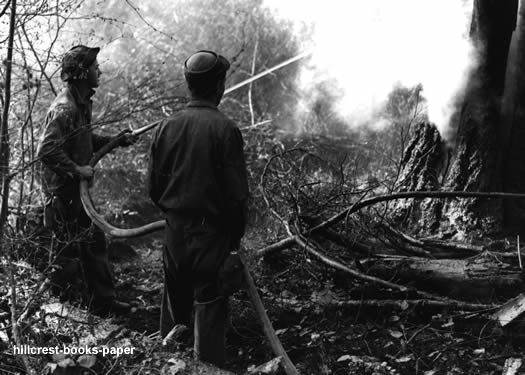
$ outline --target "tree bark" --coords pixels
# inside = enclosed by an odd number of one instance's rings
[[[9,189],[11,180],[9,171],[10,153],[9,128],[8,124],[9,120],[9,113],[11,97],[11,84],[12,68],[13,50],[15,29],[16,17],[16,0],[11,0],[11,10],[9,32],[8,36],[7,57],[5,61],[6,68],[5,79],[5,90],[3,104],[3,110],[0,125],[0,165],[1,197],[2,201],[0,207],[0,254],[5,250],[3,244],[5,225],[7,221],[8,213]]]
[[[510,192],[525,191],[525,145],[525,104],[525,57],[525,2],[521,0],[520,4],[516,29],[513,34],[510,48],[502,107],[502,133],[504,148],[507,152],[504,156],[503,170],[504,176],[504,190]],[[505,200],[505,225],[508,230],[524,234],[525,222],[525,202],[513,200]]]
[[[444,190],[461,191],[493,191],[520,192],[525,190],[525,164],[519,162],[525,157],[525,128],[517,126],[523,123],[525,115],[515,110],[518,105],[525,97],[525,84],[518,83],[510,77],[521,77],[522,70],[521,66],[525,56],[525,43],[522,36],[522,22],[514,37],[514,51],[510,57],[512,61],[505,97],[503,114],[502,103],[511,37],[517,21],[518,0],[499,1],[495,0],[474,0],[470,37],[476,52],[476,64],[470,71],[462,103],[456,114],[452,117],[457,131],[450,145],[456,147],[450,155],[443,153],[439,138],[433,134],[430,127],[422,125],[405,151],[401,183],[402,190],[421,190],[428,186],[434,190],[440,185],[437,181],[441,173],[445,173],[442,183]],[[409,202],[398,211],[422,229],[434,231],[438,229],[454,232],[459,239],[478,236],[500,234],[508,222],[507,217],[516,217],[517,208],[521,207],[525,210],[525,203],[512,200],[492,200],[469,199],[465,200],[447,201],[440,200],[421,204]]]
[[[420,191],[439,190],[442,174],[446,169],[446,155],[444,143],[436,127],[428,123],[422,123],[417,125],[414,133],[404,153],[400,168],[398,191]],[[410,226],[428,229],[436,229],[437,224],[440,220],[440,212],[442,205],[442,201],[433,199],[426,199],[422,201],[406,200],[399,201],[395,206],[395,220]]]
[[[501,163],[503,148],[500,121],[500,103],[503,92],[508,53],[512,33],[515,27],[518,4],[518,0],[499,1],[495,0],[475,0],[471,28],[471,39],[476,49],[478,62],[470,74],[463,104],[460,112],[455,152],[450,172],[445,182],[446,190],[493,191],[500,191],[502,187]],[[448,218],[450,223],[460,231],[467,231],[473,228],[479,229],[486,233],[494,233],[502,230],[503,218],[503,206],[501,201],[469,200],[445,202],[443,217]]]

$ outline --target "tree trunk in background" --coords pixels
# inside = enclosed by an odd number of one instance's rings
[[[400,171],[396,191],[414,191],[439,190],[441,183],[441,175],[444,168],[444,144],[437,128],[430,123],[420,123],[416,127],[413,135],[408,145],[404,151],[403,159],[401,160]],[[408,199],[397,202],[395,208],[395,220],[404,224],[429,229],[437,229],[436,225],[440,220],[440,205],[435,205],[438,200],[432,199],[418,200]]]
[[[507,151],[503,158],[503,176],[504,191],[511,192],[525,192],[525,186],[525,65],[525,1],[521,0],[518,15],[517,27],[512,36],[507,69],[505,88],[502,104],[502,132],[504,148]],[[506,200],[505,205],[505,225],[507,230],[516,233],[525,234],[525,200]]]
[[[4,248],[5,243],[3,237],[8,215],[8,206],[10,179],[9,174],[9,159],[10,155],[9,138],[9,128],[8,124],[9,118],[9,112],[11,97],[11,83],[13,51],[16,19],[16,0],[11,0],[11,12],[8,38],[7,57],[4,63],[6,67],[5,74],[5,93],[3,103],[4,106],[0,122],[0,189],[1,193],[0,218],[0,254]]]

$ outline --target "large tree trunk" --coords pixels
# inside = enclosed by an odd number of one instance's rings
[[[508,52],[512,33],[516,22],[518,0],[475,0],[471,28],[471,38],[477,52],[478,63],[470,75],[463,105],[460,111],[455,153],[449,174],[445,184],[446,188],[452,190],[487,191],[502,191],[501,161],[503,148],[500,121],[500,105],[503,92]],[[484,232],[493,233],[502,230],[503,210],[502,202],[497,200],[459,200],[446,203],[444,209],[449,220],[459,231],[475,228],[480,229]]]
[[[501,191],[505,188],[521,192],[525,186],[525,177],[515,186],[504,182],[504,167],[512,159],[514,164],[518,163],[523,153],[525,157],[525,130],[512,127],[513,135],[502,126],[501,101],[503,96],[508,53],[512,34],[515,27],[519,0],[475,0],[474,5],[470,37],[475,48],[477,63],[470,73],[463,100],[458,112],[453,117],[457,130],[456,138],[452,142],[455,147],[450,159],[450,167],[445,168],[446,176],[442,186],[447,190],[484,191]],[[476,237],[481,231],[484,235],[500,233],[503,229],[504,209],[502,200],[470,199],[435,201],[411,210],[415,212],[421,228],[435,230],[439,225],[442,230],[455,232],[457,238]],[[416,183],[403,184],[404,189],[421,190],[420,187],[435,186],[437,176],[444,171],[436,170],[446,165],[442,160],[449,160],[449,155],[442,153],[439,161],[439,149],[436,137],[426,136],[420,138],[418,145],[419,150],[427,150],[430,154],[423,153],[427,165],[421,170],[420,155],[407,148],[407,156],[411,159],[405,163],[405,174],[412,174],[423,180]],[[507,157],[506,150],[508,146],[510,137],[514,145]],[[432,130],[427,127],[424,133],[432,135]],[[525,166],[518,167],[525,172]],[[505,175],[512,176],[511,171]]]
[[[525,192],[525,103],[525,48],[525,2],[521,0],[518,15],[517,27],[512,36],[502,107],[502,135],[504,147],[507,153],[504,157],[503,169],[504,177],[504,190],[508,192]],[[506,200],[505,205],[505,223],[508,230],[515,232],[525,231],[525,200]]]

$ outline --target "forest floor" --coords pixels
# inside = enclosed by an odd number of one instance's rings
[[[302,374],[501,374],[507,357],[520,357],[524,349],[523,334],[514,326],[513,331],[499,329],[490,321],[485,313],[470,313],[425,307],[403,306],[399,309],[371,307],[340,307],[337,303],[351,299],[404,299],[402,295],[360,283],[317,263],[301,251],[287,250],[252,264],[260,294],[276,331],[290,357]],[[162,284],[162,243],[157,235],[134,246],[135,253],[112,254],[119,295],[135,307],[130,315],[103,319],[87,313],[85,309],[73,303],[60,303],[52,296],[41,307],[39,320],[32,325],[32,331],[47,340],[39,342],[48,346],[59,345],[79,346],[96,343],[114,347],[135,347],[133,355],[97,355],[98,361],[90,370],[98,374],[195,374],[191,348],[180,345],[163,348],[158,333]],[[231,328],[227,343],[228,362],[225,369],[237,374],[247,373],[248,368],[267,362],[274,358],[246,292],[238,292],[231,300]],[[14,374],[20,371],[18,358],[7,355],[12,351],[7,348],[0,360],[0,374]],[[42,364],[53,365],[52,357],[32,356]],[[217,373],[211,370],[198,373]],[[65,358],[79,359],[73,355]]]
[[[347,300],[388,299],[404,300],[412,297],[408,294],[386,289],[351,278],[347,275],[319,263],[302,250],[292,248],[258,259],[252,258],[249,265],[269,316],[284,347],[301,374],[502,374],[506,358],[521,358],[525,347],[525,326],[518,318],[509,328],[501,329],[490,318],[490,311],[468,312],[436,307],[416,307],[401,303],[398,308],[387,307],[345,306]],[[96,356],[96,362],[85,373],[74,365],[80,361],[79,355],[55,357],[48,355],[30,355],[32,362],[54,374],[170,374],[219,373],[215,370],[196,370],[191,348],[183,345],[164,347],[158,333],[162,287],[162,234],[155,234],[140,239],[112,242],[110,254],[114,267],[119,296],[134,306],[130,315],[103,319],[90,314],[76,302],[62,302],[46,293],[29,326],[22,329],[27,344],[38,346],[63,345],[67,346],[100,345],[117,348],[135,348],[132,354]],[[241,374],[274,358],[247,293],[241,290],[231,298],[231,328],[228,334],[227,347],[228,362],[224,369],[236,374]],[[97,186],[99,202],[113,202],[104,206],[106,213],[119,212],[119,216],[112,217],[113,221],[133,226],[158,216],[154,208],[146,203],[143,192],[120,190],[120,199],[106,196],[115,186]],[[248,254],[278,239],[274,230],[263,226],[251,228],[243,241]],[[30,264],[21,261],[16,264],[21,301],[34,286],[40,275]],[[0,374],[22,374],[21,356],[13,355],[13,348],[4,344],[0,356]],[[134,186],[117,171],[103,177],[118,182],[119,186]],[[352,267],[354,261],[351,254],[333,254],[336,258]],[[9,318],[5,314],[1,316],[3,328],[8,332]],[[3,297],[1,311],[9,312],[7,298]],[[4,289],[9,284],[4,272],[1,281]],[[7,296],[7,289],[1,294]]]

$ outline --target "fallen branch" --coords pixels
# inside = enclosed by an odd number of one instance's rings
[[[449,250],[467,252],[474,254],[478,254],[484,251],[483,246],[469,245],[470,244],[453,243],[445,241],[439,240],[435,240],[424,239],[421,240],[426,247],[435,247],[444,249]]]
[[[516,297],[508,301],[504,304],[492,315],[492,319],[497,320],[502,327],[506,326],[508,324],[525,312],[525,294],[521,294]]]
[[[408,253],[418,256],[427,257],[427,258],[432,256],[432,253],[424,248],[424,243],[421,241],[409,236],[402,232],[394,228],[387,224],[382,224],[381,228],[390,234],[393,238],[388,238],[389,242],[390,242],[395,246],[400,247]],[[409,246],[402,246],[398,243],[400,241],[405,242]]]
[[[377,299],[364,299],[360,300],[347,300],[339,301],[319,302],[319,305],[335,307],[360,307],[364,306],[371,307],[380,307],[397,308],[404,310],[409,307],[445,307],[468,311],[491,310],[497,307],[497,305],[471,303],[460,301],[454,301],[422,299],[388,300]],[[311,302],[279,298],[275,298],[277,302],[295,306],[304,303]]]
[[[257,251],[255,255],[261,257],[270,253],[288,248],[297,243],[296,242],[295,236],[291,236],[266,247]]]

